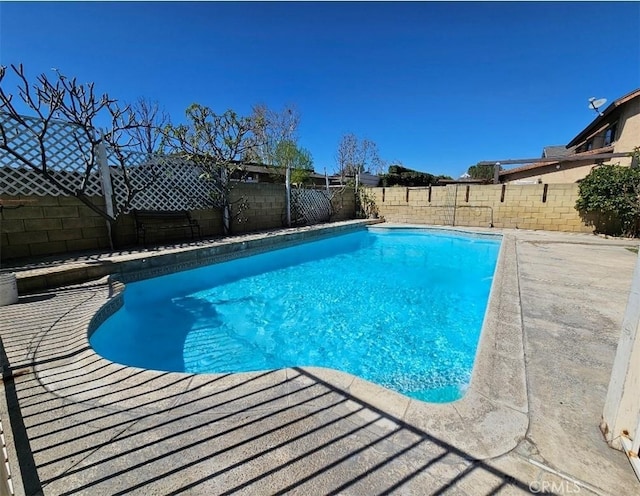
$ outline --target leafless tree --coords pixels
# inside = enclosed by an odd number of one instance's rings
[[[14,96],[6,91],[4,83],[8,68],[0,66],[0,149],[7,153],[18,164],[37,172],[48,182],[70,196],[75,196],[88,207],[110,222],[114,221],[117,211],[113,216],[95,204],[87,194],[88,183],[98,170],[97,155],[98,144],[104,141],[115,155],[123,171],[129,200],[135,195],[136,191],[130,187],[125,165],[130,147],[139,147],[144,142],[145,126],[149,127],[155,114],[151,111],[143,115],[149,119],[138,121],[136,112],[128,106],[120,106],[117,101],[106,94],[100,96],[95,92],[94,83],[80,84],[76,78],[68,78],[56,70],[56,78],[50,78],[43,74],[37,77],[35,84],[30,84],[21,65],[10,66],[17,79],[17,95],[28,110],[35,113],[35,117],[23,117],[14,104]],[[60,169],[62,164],[56,163],[54,134],[63,125],[73,129],[73,148],[68,152],[81,161],[82,180],[75,189],[60,179],[55,172]],[[24,136],[29,136],[37,146],[37,155],[27,155],[23,149]],[[102,133],[97,130],[97,123],[100,118],[111,122]],[[9,128],[19,131],[10,134]]]
[[[337,149],[336,160],[338,171],[342,178],[349,175],[353,175],[357,172],[359,167],[358,162],[358,139],[354,134],[348,133],[342,137]]]
[[[169,125],[165,128],[163,146],[168,153],[176,155],[198,167],[202,172],[203,178],[209,181],[211,189],[211,205],[216,208],[221,208],[223,212],[223,226],[225,234],[230,234],[232,213],[231,192],[235,184],[233,180],[242,175],[243,169],[241,158],[251,155],[255,146],[255,139],[253,135],[254,125],[251,118],[238,116],[232,109],[218,115],[208,107],[193,103],[186,111],[187,123],[179,125]],[[240,199],[236,207],[240,209],[244,201]]]
[[[369,139],[360,139],[355,135],[351,133],[347,133],[342,137],[337,149],[336,158],[337,170],[343,179],[347,176],[353,176],[358,173],[367,172],[372,172],[379,173],[384,166],[384,163],[379,155],[377,144]]]
[[[297,132],[301,116],[295,106],[287,105],[280,112],[269,108],[264,104],[260,104],[253,107],[251,121],[253,126],[252,137],[253,145],[243,159],[268,165],[273,165],[277,156],[279,147],[284,142],[297,144],[298,139]]]
[[[131,133],[137,142],[137,147],[143,152],[150,155],[158,152],[162,141],[163,131],[170,122],[169,116],[164,109],[160,107],[159,103],[141,97],[135,102],[129,105],[130,111],[133,116],[134,121],[138,124]]]

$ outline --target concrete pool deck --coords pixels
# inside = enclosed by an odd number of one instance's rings
[[[0,410],[16,494],[334,494],[522,494],[541,493],[614,495],[640,493],[640,485],[625,455],[606,446],[598,427],[637,255],[628,248],[639,245],[637,240],[607,239],[589,235],[526,231],[467,229],[471,231],[504,233],[504,241],[471,385],[462,401],[440,405],[412,400],[346,374],[321,368],[298,368],[259,373],[214,376],[156,372],[117,365],[98,356],[89,348],[86,334],[93,316],[116,294],[106,279],[21,296],[20,303],[0,308],[0,331],[4,382]],[[170,250],[126,254],[123,262],[153,264],[152,258],[166,256]],[[193,249],[187,246],[171,251],[172,263],[187,263],[181,253]],[[22,272],[22,277],[39,277],[43,274]],[[55,270],[65,274],[64,262]],[[46,265],[29,269],[46,271]]]

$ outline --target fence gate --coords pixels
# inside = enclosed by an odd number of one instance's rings
[[[291,222],[292,226],[298,226],[315,224],[329,221],[332,213],[331,196],[326,190],[302,188],[291,188]]]

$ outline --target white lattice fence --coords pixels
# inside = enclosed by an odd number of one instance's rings
[[[299,188],[293,188],[291,191],[291,217],[293,225],[306,225],[329,221],[331,214],[331,195],[324,190]]]
[[[47,169],[50,175],[73,192],[84,187],[86,195],[101,195],[101,187],[97,170],[86,175],[87,164],[90,159],[91,148],[86,136],[79,127],[60,121],[50,121],[44,137],[44,145]],[[57,196],[65,194],[60,188],[44,178],[41,172],[25,166],[21,161],[4,150],[0,150],[0,192],[9,195],[53,195]],[[43,121],[35,118],[23,116],[30,129],[0,113],[0,118],[7,137],[13,149],[19,154],[42,169],[44,165],[36,133],[42,133]]]
[[[202,209],[211,207],[209,183],[203,178],[200,169],[189,163],[176,158],[132,153],[128,155],[126,173],[128,177],[129,187],[127,187],[124,175],[124,171],[120,168],[111,167],[111,178],[117,206],[119,211],[127,212],[133,209],[160,210],[183,210]]]
[[[152,156],[134,151],[127,152],[124,159],[125,171],[112,150],[107,149],[107,160],[116,207],[116,213],[123,213],[135,209],[160,210],[187,210],[211,207],[209,183],[201,177],[201,172],[197,167],[174,157]],[[25,165],[5,150],[0,150],[0,193],[10,195],[62,196],[68,194],[45,178],[42,172],[43,162],[36,134],[42,131],[43,122],[38,119],[23,116],[30,129],[0,114],[0,118],[12,148],[41,170],[36,170]],[[81,190],[88,196],[103,196],[98,163],[86,171],[91,163],[91,145],[86,137],[77,126],[62,121],[51,121],[45,135],[44,146],[48,173],[72,192]]]

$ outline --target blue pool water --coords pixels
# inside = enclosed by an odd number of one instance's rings
[[[125,304],[90,336],[90,343],[98,353],[114,362],[151,369],[203,373],[247,372],[295,366],[323,366],[347,372],[423,401],[444,402],[461,398],[469,382],[500,245],[500,240],[429,230],[363,230],[219,264],[128,284],[124,296]]]

